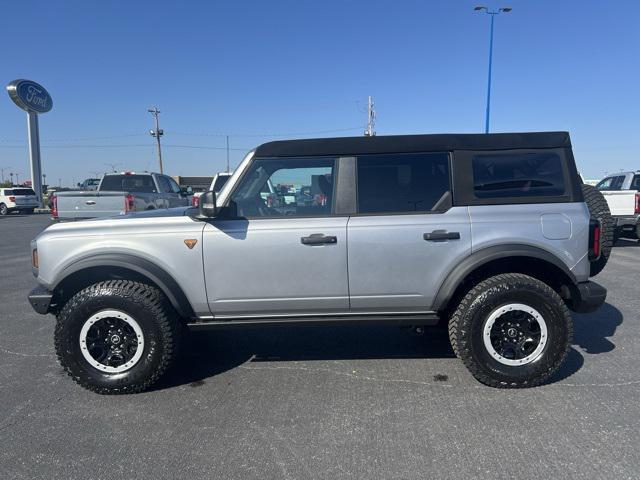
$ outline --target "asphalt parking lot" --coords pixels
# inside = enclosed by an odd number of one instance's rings
[[[230,479],[313,478],[323,479],[528,478],[640,478],[640,341],[640,245],[633,241],[619,241],[605,270],[596,280],[609,289],[608,302],[597,314],[574,315],[575,337],[568,361],[550,385],[528,390],[496,390],[477,383],[453,354],[443,331],[415,337],[395,327],[294,327],[200,333],[189,336],[179,365],[154,391],[128,396],[101,396],[85,391],[65,376],[55,359],[52,338],[55,318],[36,315],[25,298],[35,282],[31,274],[29,241],[49,223],[45,215],[0,217],[0,477],[7,478],[216,478]]]

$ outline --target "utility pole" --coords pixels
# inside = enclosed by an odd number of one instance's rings
[[[20,186],[19,185],[19,173],[15,173],[16,177],[16,185]]]
[[[14,173],[12,172],[10,172],[11,186],[13,186],[13,177]]]
[[[494,33],[494,22],[495,16],[504,13],[508,13],[512,11],[512,8],[508,7],[500,8],[494,12],[483,6],[477,6],[473,9],[476,11],[483,12],[491,16],[490,29],[489,56],[488,83],[487,88],[486,114],[485,121],[485,133],[489,133],[490,107],[491,94],[492,72],[493,41]]]
[[[43,179],[43,185],[46,185],[46,174],[43,173],[42,175]]]
[[[150,130],[151,136],[155,137],[157,141],[158,154],[159,166],[161,175],[163,172],[163,166],[161,148],[161,141],[160,139],[163,135],[163,130],[159,128],[159,118],[160,110],[155,106],[147,110],[152,114],[155,120],[155,129]]]
[[[371,96],[368,96],[368,105],[367,112],[368,114],[367,127],[364,133],[365,136],[371,137],[377,135],[374,129],[375,125],[376,114],[375,109],[375,105],[373,101]]]
[[[226,150],[227,172],[228,173],[230,172],[230,168],[229,151],[229,135],[226,135]]]

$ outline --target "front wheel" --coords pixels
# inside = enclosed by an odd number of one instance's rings
[[[178,316],[159,290],[146,284],[123,280],[111,280],[89,286],[72,297],[59,313],[55,330],[55,346],[59,361],[67,373],[84,388],[102,394],[136,393],[145,390],[158,380],[174,361],[179,343],[180,323]]]
[[[501,274],[483,281],[466,294],[449,321],[449,336],[454,351],[477,380],[489,386],[501,388],[519,388],[536,386],[545,382],[557,371],[564,361],[568,352],[572,336],[572,321],[568,309],[557,293],[543,282],[523,274]]]

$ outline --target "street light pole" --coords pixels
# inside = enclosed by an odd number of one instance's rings
[[[494,32],[494,22],[495,16],[501,13],[508,13],[512,11],[512,8],[508,7],[500,8],[496,11],[490,11],[487,7],[481,6],[477,6],[473,9],[476,11],[481,11],[491,16],[490,27],[489,61],[487,92],[485,126],[485,133],[489,133],[490,111],[491,91],[492,75],[493,40]]]

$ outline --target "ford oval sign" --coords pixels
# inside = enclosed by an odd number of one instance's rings
[[[35,82],[29,80],[19,79],[9,83],[7,90],[14,103],[24,110],[35,113],[45,113],[51,110],[53,104],[51,97],[44,87]]]

